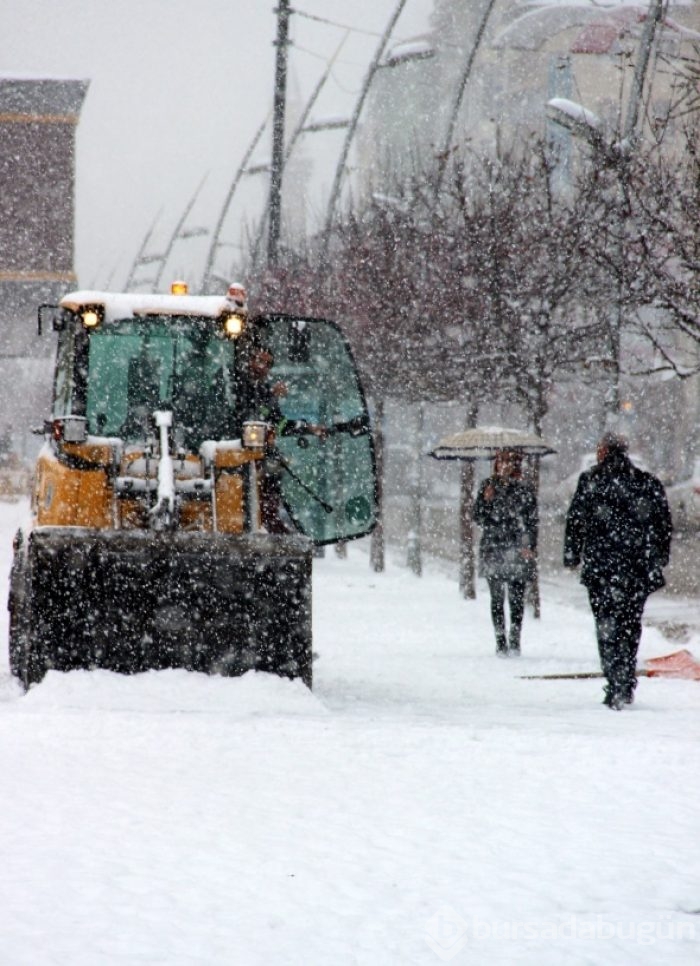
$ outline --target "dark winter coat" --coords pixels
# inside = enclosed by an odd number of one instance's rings
[[[485,577],[497,577],[502,579],[527,580],[532,565],[522,554],[523,549],[535,550],[537,543],[537,505],[534,487],[521,480],[494,476],[487,479],[480,488],[474,507],[474,519],[482,528],[479,550],[480,574]],[[493,487],[494,493],[492,500],[487,500],[484,494],[488,486]]]
[[[260,420],[266,422],[278,431],[284,420],[277,397],[268,381],[257,379],[250,379],[240,388],[238,400],[238,407],[242,420]]]
[[[278,436],[303,435],[309,425],[303,420],[290,420],[283,414],[278,398],[269,382],[265,380],[258,380],[250,379],[239,389],[237,407],[242,422],[246,420],[258,420],[268,423]]]
[[[626,455],[618,452],[609,454],[603,461],[581,475],[567,515],[565,535],[564,564],[570,567],[582,564],[581,581],[588,586],[615,580],[632,581],[647,594],[665,585],[662,569],[669,561],[672,527],[671,515],[663,486],[654,476],[635,467]]]

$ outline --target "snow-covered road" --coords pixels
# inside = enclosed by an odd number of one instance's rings
[[[420,580],[392,561],[383,575],[370,572],[365,548],[358,544],[343,561],[331,553],[314,563],[315,690],[260,674],[229,681],[172,671],[126,678],[104,672],[54,674],[24,697],[6,673],[0,679],[0,809],[4,831],[0,852],[0,966],[94,966],[98,964],[256,964],[498,964],[638,966],[700,962],[700,714],[700,683],[642,678],[635,706],[618,714],[600,706],[600,680],[524,681],[524,674],[596,669],[592,623],[575,581],[544,582],[541,621],[527,614],[521,659],[495,659],[484,587],[474,602],[461,601],[452,574],[435,565]],[[12,530],[24,509],[17,504],[0,510],[0,580],[8,574]],[[678,648],[654,627],[645,629],[641,657],[657,656]],[[690,611],[695,602],[657,599],[649,609],[659,619]],[[683,645],[700,655],[700,634]]]

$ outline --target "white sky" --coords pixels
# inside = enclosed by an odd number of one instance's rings
[[[0,0],[4,40],[0,54],[0,71],[90,79],[77,136],[76,265],[81,286],[121,286],[147,230],[162,207],[160,239],[166,238],[201,180],[207,178],[189,223],[212,225],[245,150],[272,103],[275,23],[274,0],[85,0],[41,0]],[[297,88],[301,104],[306,102],[345,31],[296,16],[291,20],[290,97]],[[349,113],[379,38],[356,32],[350,36],[316,114]],[[301,11],[380,34],[397,4],[392,0],[302,0],[294,5]],[[394,33],[394,42],[407,39],[426,27],[433,0],[409,0]],[[317,164],[313,175],[330,183],[340,134],[313,135],[324,154],[325,172]],[[261,177],[247,180],[236,200],[247,194],[256,207],[262,200]],[[261,158],[270,156],[268,135],[258,151]]]

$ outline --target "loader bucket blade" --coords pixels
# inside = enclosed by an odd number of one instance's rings
[[[11,598],[11,650],[14,671],[29,686],[49,669],[104,668],[125,673],[174,667],[233,676],[254,668],[300,679],[311,686],[311,541],[297,535],[126,532],[41,527],[30,534],[22,565],[13,567]]]

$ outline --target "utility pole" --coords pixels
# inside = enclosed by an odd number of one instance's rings
[[[349,28],[328,63],[324,72],[316,86],[303,110],[296,127],[290,136],[284,150],[283,157],[283,168],[286,168],[295,146],[301,135],[307,132],[326,130],[335,127],[346,126],[347,122],[329,123],[322,123],[307,127],[307,122],[318,97],[329,77],[336,60],[350,32]],[[252,256],[253,264],[258,264],[258,255],[265,232],[269,225],[271,196],[268,192],[268,200],[264,211],[253,243]]]
[[[286,102],[287,56],[290,10],[290,0],[278,0],[277,15],[276,64],[273,109],[273,133],[270,181],[268,244],[267,260],[270,267],[275,266],[277,262],[281,223],[281,192],[284,162],[284,143]]]
[[[611,142],[605,137],[599,119],[581,105],[562,99],[555,99],[549,102],[551,120],[586,140],[600,160],[602,166],[612,167],[616,171],[619,216],[616,258],[619,270],[615,313],[610,322],[610,346],[612,377],[605,400],[606,418],[615,427],[620,414],[621,394],[621,341],[624,319],[624,300],[626,285],[624,256],[626,241],[625,231],[626,211],[629,201],[628,194],[629,160],[637,147],[640,134],[638,129],[644,89],[656,35],[665,15],[668,0],[650,0],[644,27],[638,48],[625,119],[617,141]]]

